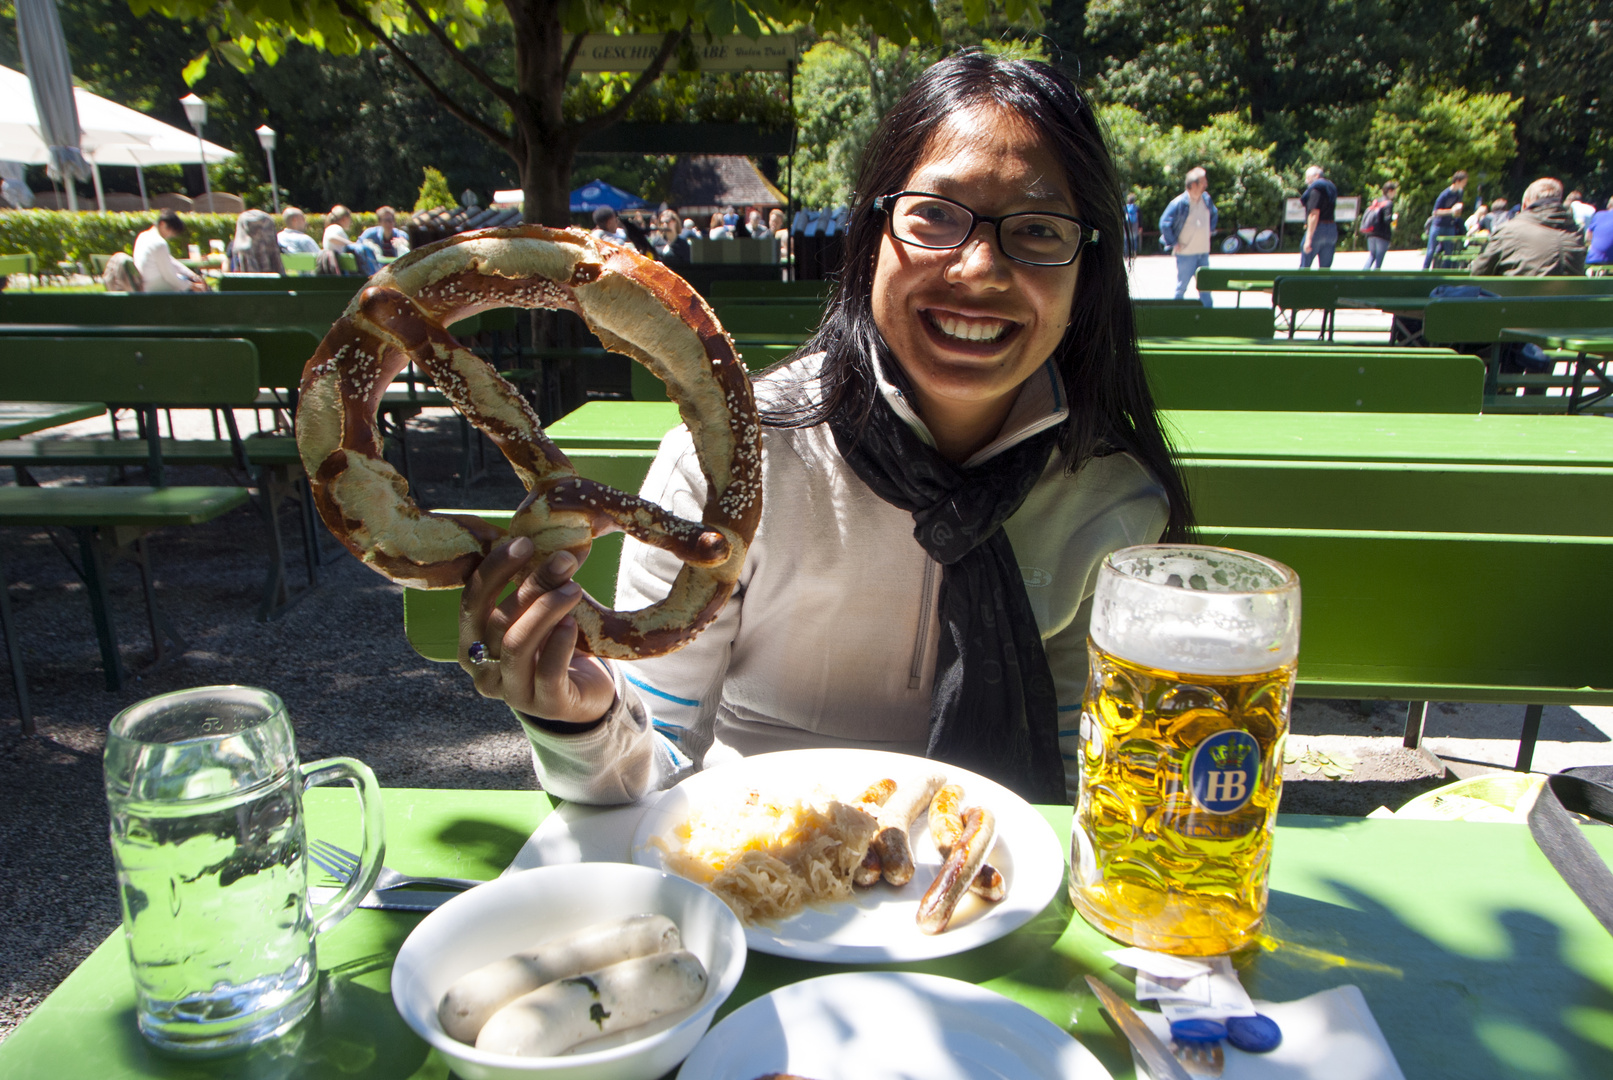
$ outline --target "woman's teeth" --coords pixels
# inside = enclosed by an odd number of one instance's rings
[[[932,322],[945,335],[962,340],[975,341],[993,341],[1003,336],[1012,324],[1001,320],[967,320],[952,318],[942,315],[932,315]]]

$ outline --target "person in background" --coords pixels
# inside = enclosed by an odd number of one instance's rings
[[[1209,265],[1210,242],[1218,221],[1218,212],[1207,190],[1207,171],[1197,166],[1185,175],[1185,190],[1167,205],[1159,221],[1162,245],[1176,256],[1178,280],[1174,298],[1182,299],[1198,268]],[[1201,291],[1200,298],[1204,306],[1213,307],[1212,297]]]
[[[700,234],[692,218],[684,218],[682,221],[682,230],[679,235],[686,240],[700,237]]]
[[[1562,183],[1554,178],[1546,177],[1535,180],[1524,193],[1522,211],[1496,230],[1470,270],[1473,275],[1536,276],[1571,276],[1584,274],[1587,254],[1585,244],[1570,212],[1564,204]]]
[[[1307,185],[1301,196],[1307,215],[1299,265],[1301,269],[1309,268],[1314,258],[1320,269],[1327,269],[1331,267],[1337,244],[1336,204],[1338,195],[1336,186],[1325,177],[1323,167],[1312,165],[1306,169],[1305,177]]]
[[[737,236],[740,223],[740,218],[735,208],[731,205],[725,207],[721,216],[721,222],[729,231],[727,236],[732,237]]]
[[[1387,181],[1381,187],[1379,197],[1372,202],[1362,216],[1358,231],[1366,240],[1368,248],[1368,259],[1363,269],[1381,269],[1390,245],[1395,217],[1394,202],[1398,194],[1398,184],[1394,181]]]
[[[1134,258],[1140,253],[1140,212],[1135,192],[1127,194],[1124,208],[1126,221],[1125,254],[1127,258]]]
[[[1488,236],[1493,234],[1510,216],[1507,212],[1508,204],[1506,198],[1497,198],[1491,201],[1490,206],[1483,211],[1478,226],[1478,233]]]
[[[1452,174],[1449,185],[1436,198],[1427,233],[1428,244],[1423,269],[1432,268],[1441,238],[1457,235],[1463,211],[1462,193],[1467,183],[1466,170],[1458,170]]]
[[[1564,200],[1565,205],[1574,219],[1576,226],[1583,230],[1587,225],[1589,221],[1597,212],[1593,204],[1585,200],[1583,193],[1577,189],[1568,193]]]
[[[306,232],[307,220],[303,211],[295,207],[286,207],[282,216],[284,226],[277,235],[278,244],[282,253],[309,254],[318,254],[321,246]]]
[[[732,238],[733,234],[731,227],[726,222],[724,214],[714,212],[711,217],[708,239],[717,240]]]
[[[407,233],[396,227],[396,212],[391,206],[382,206],[376,210],[377,223],[365,230],[359,235],[359,241],[370,246],[384,258],[395,258],[407,254],[410,248]]]
[[[177,212],[171,209],[164,209],[152,227],[140,233],[134,243],[133,258],[143,293],[206,291],[205,280],[174,258],[167,242],[171,239],[182,239],[188,235],[188,228]]]
[[[758,239],[771,236],[771,232],[763,222],[761,211],[753,208],[747,213],[745,230],[750,238]]]
[[[355,243],[351,237],[354,221],[351,211],[343,204],[334,205],[327,216],[327,223],[323,235],[323,250],[335,257],[335,264],[340,267],[340,256],[345,253],[351,254],[354,258],[358,273],[366,277],[371,276],[379,270],[379,264],[372,249],[365,245]]]
[[[1585,229],[1588,240],[1588,249],[1586,258],[1587,272],[1601,277],[1613,271],[1613,198],[1610,198],[1605,209],[1594,214],[1589,220]]]
[[[775,207],[769,211],[767,227],[764,234],[776,239],[780,261],[787,261],[789,256],[789,238],[788,219],[783,209]]]
[[[262,210],[250,209],[238,216],[235,234],[230,252],[230,268],[232,272],[285,274],[273,219]]]
[[[600,206],[593,211],[594,227],[590,234],[596,237],[619,243],[625,243],[627,239],[617,212],[611,208]]]

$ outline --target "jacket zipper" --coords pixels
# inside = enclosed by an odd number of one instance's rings
[[[938,564],[934,558],[926,556],[917,632],[910,666],[909,689],[921,688],[923,677],[923,663],[932,617],[936,587],[936,571]]]

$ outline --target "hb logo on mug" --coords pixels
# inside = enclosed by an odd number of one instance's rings
[[[1242,808],[1255,790],[1260,768],[1260,752],[1258,743],[1248,732],[1235,729],[1221,731],[1207,738],[1194,750],[1189,771],[1193,801],[1207,811],[1217,814],[1230,814]]]

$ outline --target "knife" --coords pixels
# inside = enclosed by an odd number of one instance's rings
[[[396,889],[381,891],[372,891],[359,902],[358,907],[368,909],[426,912],[434,910],[453,898],[465,894],[461,891],[432,891],[408,889]],[[338,890],[326,887],[311,887],[309,891],[311,900],[318,905],[325,902]]]
[[[1086,975],[1086,981],[1103,1006],[1107,1010],[1144,1063],[1155,1080],[1191,1080],[1187,1072],[1165,1045],[1152,1032],[1133,1009],[1117,994],[1094,976]]]

